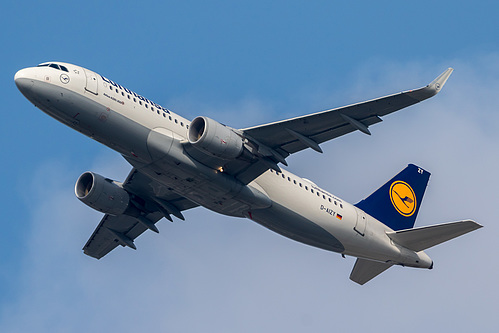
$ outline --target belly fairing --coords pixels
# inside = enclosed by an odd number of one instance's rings
[[[253,211],[247,216],[256,222],[269,229],[284,236],[302,243],[335,252],[343,252],[345,249],[342,243],[330,233],[318,225],[298,214],[274,202],[271,208]]]

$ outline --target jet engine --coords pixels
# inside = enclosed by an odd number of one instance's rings
[[[94,209],[109,215],[121,215],[126,211],[130,204],[130,197],[127,191],[113,181],[100,175],[90,172],[84,172],[78,179],[75,185],[75,193],[78,199],[87,205]]]
[[[227,126],[221,124],[216,121],[206,117],[196,117],[191,123],[189,128],[188,139],[192,146],[209,155],[212,155],[227,160],[235,159],[241,155],[243,151],[243,138],[235,132],[235,130]]]

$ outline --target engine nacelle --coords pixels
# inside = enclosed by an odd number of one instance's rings
[[[243,151],[243,139],[231,128],[221,124],[207,117],[196,117],[191,123],[189,128],[188,137],[189,142],[196,148],[204,152],[204,153],[228,160],[234,159],[240,156]]]
[[[126,211],[130,203],[130,197],[127,191],[109,179],[103,177],[103,176],[90,172],[84,172],[78,179],[75,185],[75,194],[82,202],[94,209],[109,215],[121,215]]]

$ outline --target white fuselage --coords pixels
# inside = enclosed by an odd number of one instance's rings
[[[131,91],[96,73],[74,65],[58,63],[64,65],[67,71],[46,66],[23,69],[16,74],[16,83],[24,95],[36,106],[59,121],[119,152],[136,168],[178,194],[213,211],[230,216],[246,217],[284,236],[313,246],[347,255],[416,267],[430,268],[431,260],[424,252],[415,252],[393,243],[387,235],[392,229],[350,204],[320,188],[309,181],[284,170],[279,173],[270,169],[262,174],[246,186],[224,172],[205,165],[190,156],[184,149],[190,121]]]

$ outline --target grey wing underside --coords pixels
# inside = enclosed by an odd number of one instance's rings
[[[249,140],[254,142],[259,146],[265,146],[268,157],[276,163],[280,162],[293,153],[309,148],[322,152],[319,144],[357,130],[370,135],[368,127],[382,121],[381,117],[420,102],[437,94],[443,87],[453,70],[449,68],[427,86],[351,105],[294,118],[240,130]],[[269,168],[269,163],[261,160],[256,161],[249,165],[236,160],[227,164],[224,168],[244,183],[248,183]]]
[[[97,227],[83,248],[84,253],[99,260],[119,245],[135,248],[134,240],[145,231],[150,229],[135,218],[130,216],[125,215],[113,216],[106,214],[102,219]],[[160,210],[153,198],[161,200],[172,209],[179,209],[172,215],[178,215],[180,211],[186,210],[198,206],[195,203],[170,191],[159,196],[155,193],[162,192],[158,190],[162,185],[158,183],[134,169],[133,168],[123,185],[126,190],[140,200],[142,205],[147,211],[146,218],[154,224],[165,216],[165,212]]]

